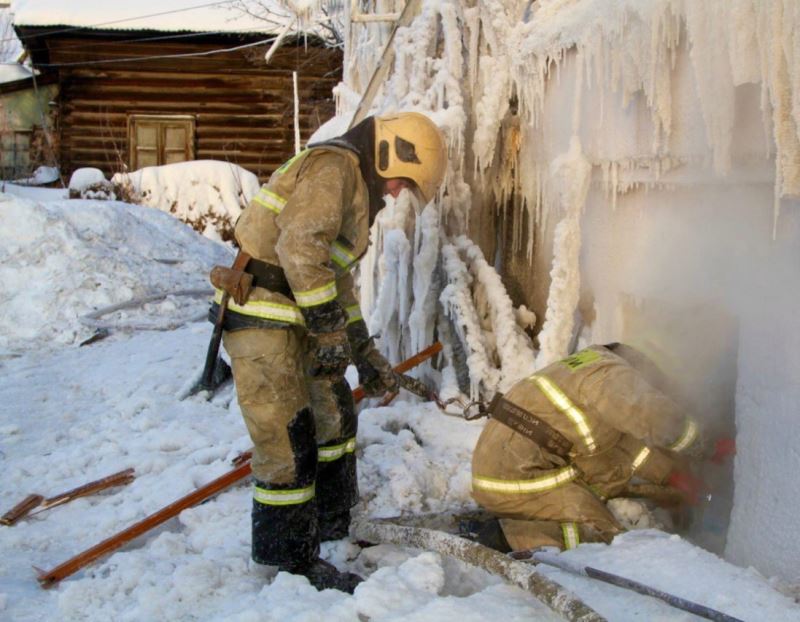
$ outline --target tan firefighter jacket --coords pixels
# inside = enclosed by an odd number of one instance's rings
[[[245,304],[239,305],[231,300],[227,309],[251,317],[298,325],[305,324],[300,309],[336,300],[349,312],[351,322],[361,317],[353,289],[353,279],[349,272],[366,251],[369,239],[369,204],[367,187],[361,175],[357,156],[349,150],[334,146],[322,146],[303,151],[279,168],[259,191],[238,219],[234,234],[243,251],[259,260],[282,268],[295,299],[260,287],[254,288]],[[221,291],[216,292],[216,302],[221,300]]]
[[[542,421],[572,444],[568,452],[553,453],[546,448],[546,443],[538,443],[493,418],[488,421],[479,439],[473,455],[473,489],[503,494],[536,493],[554,489],[571,481],[583,481],[602,498],[612,497],[620,492],[634,475],[651,482],[662,484],[676,465],[677,454],[697,445],[698,427],[678,405],[648,383],[641,374],[624,360],[603,346],[593,346],[551,365],[515,385],[503,398]]]

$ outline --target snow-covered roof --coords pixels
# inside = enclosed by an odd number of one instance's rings
[[[0,84],[3,84],[29,78],[33,75],[30,69],[17,63],[0,63]]]
[[[258,4],[270,5],[272,20],[260,19],[235,8],[236,0],[138,0],[134,3],[109,2],[105,0],[82,0],[78,2],[65,2],[61,0],[15,0],[12,4],[15,25],[41,27],[56,26],[104,30],[136,31],[143,30],[178,32],[219,32],[278,33],[287,22],[296,19],[292,13],[272,0]]]
[[[9,9],[5,7],[0,7],[0,62],[11,62],[17,59],[22,51],[22,45],[13,30],[12,17]]]

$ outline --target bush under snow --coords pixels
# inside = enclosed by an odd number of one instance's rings
[[[242,210],[260,188],[258,178],[252,173],[237,165],[220,161],[202,160],[145,168],[129,173],[117,173],[112,178],[112,184],[123,189],[119,195],[131,201],[159,209],[173,215],[207,237],[214,239],[231,240],[235,222]]]

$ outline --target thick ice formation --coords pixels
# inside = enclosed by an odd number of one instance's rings
[[[759,151],[765,160],[775,153],[775,223],[781,197],[800,195],[800,28],[800,4],[792,0],[711,0],[702,3],[679,0],[541,0],[534,4],[524,0],[461,2],[454,0],[427,0],[412,25],[396,33],[393,72],[372,107],[372,113],[408,108],[427,112],[446,131],[451,161],[440,206],[440,243],[468,232],[471,206],[494,198],[519,229],[526,214],[527,236],[517,232],[515,242],[528,239],[527,253],[532,254],[533,227],[551,217],[564,221],[558,226],[552,269],[553,280],[538,365],[564,353],[574,341],[573,324],[579,279],[580,217],[586,193],[578,191],[596,167],[613,206],[618,194],[659,182],[663,174],[689,163],[723,177],[730,171],[736,87],[748,83],[760,85],[764,123],[774,140]],[[352,23],[347,33],[345,80],[339,89],[340,114],[345,115],[358,104],[390,30],[389,24]],[[553,166],[544,154],[556,133],[541,122],[551,106],[562,106],[557,117],[572,125],[582,161],[574,194],[565,201],[564,168]],[[674,74],[678,62],[688,62],[701,107],[706,147],[701,153],[682,143],[675,130],[685,104]],[[545,96],[549,82],[558,81],[565,62],[575,62],[579,67],[571,101],[549,102]],[[620,128],[636,127],[650,137],[644,151]],[[629,104],[636,97],[643,97],[650,115],[638,119]],[[396,3],[384,2],[375,7],[376,13],[393,11]],[[370,297],[388,297],[376,291],[363,300],[370,311]],[[452,279],[447,304],[453,309]],[[397,296],[415,295],[408,287]],[[682,59],[681,50],[688,50],[688,61]],[[473,380],[483,372],[471,370]],[[485,387],[495,384],[486,376]],[[562,154],[573,150],[564,144]]]

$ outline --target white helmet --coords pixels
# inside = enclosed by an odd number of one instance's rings
[[[415,112],[403,112],[391,116],[375,117],[375,162],[377,173],[383,178],[407,178],[414,182],[426,203],[432,200],[444,177],[447,158],[445,142],[441,130],[425,115]]]

